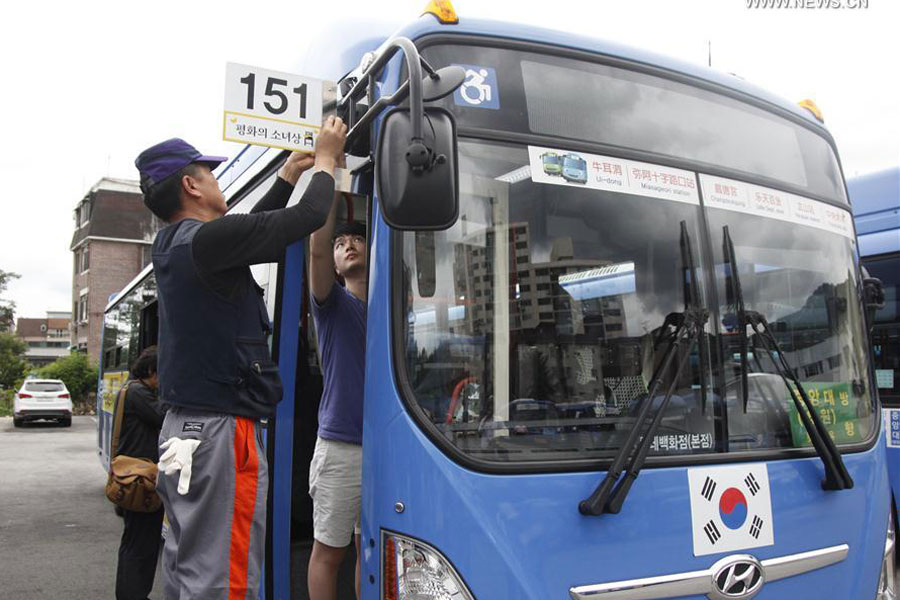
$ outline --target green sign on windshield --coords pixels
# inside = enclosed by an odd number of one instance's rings
[[[850,392],[850,383],[825,383],[803,382],[803,386],[820,419],[836,444],[841,444],[862,441],[867,433],[861,430],[861,421],[864,427],[864,420],[860,419],[857,411],[858,401]],[[811,439],[802,422],[795,405],[789,401],[792,438],[794,447],[812,446]]]

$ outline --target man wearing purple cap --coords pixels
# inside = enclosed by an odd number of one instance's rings
[[[342,160],[347,128],[339,118],[328,117],[316,142],[315,157],[293,153],[279,172],[274,185],[248,214],[226,215],[227,205],[211,170],[226,159],[203,155],[181,139],[170,139],[143,151],[136,161],[146,206],[167,224],[153,242],[153,262],[158,288],[159,316],[158,370],[160,398],[170,406],[161,429],[158,489],[170,523],[163,552],[164,594],[168,600],[257,598],[264,552],[268,473],[260,420],[272,415],[281,396],[281,382],[266,341],[271,327],[261,290],[251,275],[249,265],[279,261],[287,246],[323,226],[334,196],[334,168]],[[314,166],[315,172],[299,204],[284,208],[301,173]]]

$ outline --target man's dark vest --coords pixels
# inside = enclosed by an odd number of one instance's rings
[[[158,288],[159,318],[158,367],[160,397],[163,402],[178,407],[257,418],[271,416],[283,392],[276,365],[272,362],[267,343],[267,335],[271,329],[261,289],[254,281],[248,267],[244,267],[247,284],[231,300],[215,291],[203,281],[195,268],[192,253],[192,240],[203,222],[187,219],[166,227],[158,233],[153,245],[153,264]]]

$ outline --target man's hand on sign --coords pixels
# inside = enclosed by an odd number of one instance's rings
[[[301,175],[315,164],[315,154],[294,151],[288,157],[286,161],[277,174],[284,180],[295,186]]]
[[[339,117],[332,115],[327,118],[320,131],[315,146],[315,170],[323,170],[333,175],[335,168],[343,157],[347,131],[347,127]]]

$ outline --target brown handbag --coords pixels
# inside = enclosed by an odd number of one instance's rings
[[[158,471],[157,464],[147,459],[114,454],[118,448],[119,439],[124,413],[124,406],[127,389],[131,382],[128,382],[120,389],[114,409],[115,416],[110,451],[113,456],[110,462],[110,468],[105,489],[106,497],[113,503],[126,510],[137,512],[154,512],[160,509],[161,501],[156,491],[156,483]]]

